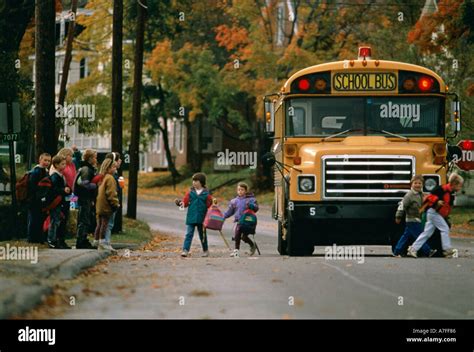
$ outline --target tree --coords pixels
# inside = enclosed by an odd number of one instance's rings
[[[67,88],[66,87],[69,75],[69,71],[72,58],[72,53],[73,41],[75,32],[75,28],[77,8],[78,0],[72,0],[70,18],[67,36],[66,42],[65,55],[62,71],[58,101],[59,108],[63,107],[65,100],[67,92]],[[61,125],[59,123],[56,127],[56,139],[58,139]]]
[[[113,29],[112,52],[112,92],[111,96],[112,114],[112,151],[119,152],[123,159],[123,130],[122,98],[123,80],[122,67],[123,63],[122,56],[123,28],[123,0],[114,0],[113,17]],[[119,209],[117,215],[114,229],[118,232],[120,232],[122,228],[122,209]],[[120,177],[123,170],[118,170]]]
[[[57,150],[57,140],[55,126],[55,21],[55,0],[36,0],[35,11],[36,26],[35,51],[35,104],[36,156],[44,152],[54,155]]]
[[[116,151],[122,154],[123,142],[123,135],[122,131],[123,127],[122,118],[122,88],[123,90],[122,59],[123,23],[123,0],[114,0],[113,21],[112,68],[112,92],[111,96],[112,102],[112,150]]]
[[[463,113],[462,123],[463,127],[462,135],[469,139],[474,133],[474,119],[472,115],[474,108],[472,97],[474,93],[474,66],[472,62],[474,55],[474,1],[470,0],[459,1],[449,0],[439,0],[437,10],[423,15],[419,19],[408,34],[408,42],[414,46],[422,57],[423,64],[441,75],[450,88],[450,92],[457,92],[463,105],[462,109]]]
[[[147,14],[146,8],[147,4],[146,0],[139,0],[137,5],[138,7],[138,12],[136,30],[135,56],[134,59],[134,83],[133,96],[132,119],[132,127],[130,149],[129,191],[128,194],[127,217],[134,219],[136,218],[138,179],[139,161],[140,133],[141,107],[142,75],[143,71],[144,37],[146,16]]]

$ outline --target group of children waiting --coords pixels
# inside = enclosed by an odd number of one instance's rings
[[[207,212],[213,203],[213,199],[209,191],[206,187],[206,175],[203,173],[195,173],[192,178],[192,188],[187,192],[182,200],[178,199],[175,200],[176,205],[182,207],[188,207],[186,219],[186,232],[181,255],[183,257],[188,257],[190,251],[195,229],[197,228],[203,251],[202,257],[209,257],[207,237],[204,232],[203,223]],[[256,245],[249,237],[250,233],[244,230],[239,222],[246,209],[250,209],[254,212],[258,212],[258,203],[253,193],[249,192],[249,188],[247,184],[243,182],[239,182],[237,186],[237,196],[230,201],[228,208],[224,215],[225,220],[234,215],[234,234],[235,248],[230,256],[236,258],[240,257],[240,246],[241,240],[250,245],[249,255],[253,255],[256,250]]]
[[[444,257],[453,257],[456,252],[452,247],[449,235],[450,229],[448,218],[454,204],[455,194],[462,189],[464,179],[459,175],[453,172],[450,176],[447,184],[436,187],[429,195],[424,196],[423,191],[423,187],[424,181],[423,176],[419,175],[414,176],[411,181],[411,189],[404,197],[402,201],[402,205],[396,213],[396,222],[400,223],[405,214],[406,226],[404,232],[393,251],[393,256],[400,257],[406,255],[416,258],[420,255],[427,257],[431,257],[438,251],[435,249],[431,249],[427,242],[434,233],[437,228],[440,232],[441,238],[442,253]]]
[[[39,164],[27,173],[27,195],[26,200],[28,211],[28,241],[32,243],[47,243],[50,248],[65,249],[71,249],[65,242],[66,226],[69,220],[70,212],[70,204],[72,193],[77,197],[78,208],[76,249],[95,249],[115,251],[111,245],[111,232],[115,222],[115,215],[120,206],[119,195],[122,191],[117,170],[121,164],[120,154],[114,152],[107,154],[98,171],[97,152],[91,149],[87,149],[82,156],[82,162],[73,159],[74,155],[78,160],[78,152],[68,148],[63,148],[53,157],[47,153],[40,154]],[[90,232],[94,232],[94,244],[90,243],[87,237]],[[42,230],[45,222],[49,224],[47,228],[47,237]]]

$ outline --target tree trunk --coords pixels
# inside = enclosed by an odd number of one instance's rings
[[[138,177],[139,161],[140,132],[142,79],[143,63],[143,54],[144,36],[146,16],[146,9],[143,7],[147,5],[146,0],[141,0],[137,2],[138,10],[136,29],[136,42],[134,60],[135,63],[134,70],[133,104],[132,109],[132,129],[131,134],[130,157],[129,185],[127,211],[127,217],[134,219],[136,219]]]
[[[122,63],[123,24],[123,0],[114,0],[113,17],[113,34],[112,57],[112,92],[111,96],[112,110],[112,129],[111,133],[112,141],[112,151],[120,153],[123,160],[123,134],[122,97],[123,82]],[[113,231],[114,233],[122,231],[122,207],[117,212]],[[120,168],[118,171],[119,176],[123,175]],[[120,204],[122,204],[122,199],[120,199]]]
[[[164,125],[162,129],[160,129],[163,134],[163,140],[168,166],[168,170],[171,172],[173,180],[175,181],[181,176],[177,170],[175,164],[173,160],[169,143],[167,123],[168,119],[167,114],[165,110],[166,109],[165,104],[165,95],[162,87],[160,83],[158,86],[160,103],[159,103],[162,107],[162,114]],[[150,105],[151,107],[151,102]]]
[[[77,7],[78,0],[72,0],[71,8],[71,12],[73,17],[69,24],[67,37],[66,42],[65,55],[62,72],[58,101],[59,109],[61,109],[64,105],[65,100],[67,92],[67,84],[70,67],[70,65],[72,58],[72,50],[75,28],[76,19]],[[59,119],[56,128],[56,139],[59,139],[59,136],[63,121]]]
[[[54,155],[57,151],[57,143],[55,125],[55,20],[55,0],[37,0],[35,17],[36,21],[35,48],[35,104],[36,158],[42,153],[46,152]]]
[[[15,66],[15,62],[18,58],[18,52],[20,44],[28,25],[33,17],[35,9],[34,2],[30,1],[25,2],[15,1],[7,4],[5,1],[2,7],[0,4],[0,34],[0,67],[0,102],[15,101],[18,99],[18,86],[19,76],[18,71]]]

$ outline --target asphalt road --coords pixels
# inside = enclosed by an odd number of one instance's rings
[[[230,258],[222,240],[217,233],[209,232],[210,258],[202,258],[196,234],[190,258],[179,258],[184,232],[185,213],[172,204],[153,201],[141,201],[138,210],[139,218],[148,222],[153,229],[168,234],[152,247],[113,257],[73,282],[57,290],[55,304],[44,305],[32,317],[53,318],[159,318],[169,319],[191,318],[206,319],[250,318],[379,319],[413,319],[417,318],[474,319],[474,282],[473,239],[454,239],[453,244],[459,251],[460,257],[455,259],[435,258],[425,259],[391,258],[389,247],[378,246],[366,247],[363,260],[325,259],[324,248],[317,248],[313,256],[300,258],[279,256],[276,250],[276,224],[270,217],[269,208],[260,211],[257,240],[262,255],[250,257],[243,254],[239,259]],[[224,233],[231,244],[232,223],[225,224]],[[75,297],[75,306],[67,304],[70,297]],[[242,253],[247,249],[243,243]]]

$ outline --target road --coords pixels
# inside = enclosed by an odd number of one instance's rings
[[[230,258],[222,240],[217,233],[209,233],[211,257],[201,258],[196,234],[190,258],[179,258],[183,236],[185,212],[179,210],[173,204],[154,201],[141,201],[138,208],[139,218],[148,222],[153,229],[165,233],[157,242],[143,250],[123,253],[106,261],[79,278],[57,289],[56,295],[29,317],[48,318],[100,318],[123,319],[141,318],[176,319],[184,318],[213,319],[243,318],[306,319],[417,319],[474,319],[474,280],[473,239],[454,239],[453,244],[459,249],[460,257],[455,259],[435,258],[427,259],[391,258],[389,247],[378,246],[366,247],[363,262],[356,260],[325,259],[324,248],[317,248],[313,256],[297,258],[278,255],[276,251],[276,225],[266,208],[260,212],[257,239],[262,255],[250,257],[243,255],[239,259]],[[232,224],[226,223],[224,232],[230,243]],[[73,296],[76,305],[67,304]],[[242,253],[247,247],[243,244]]]

